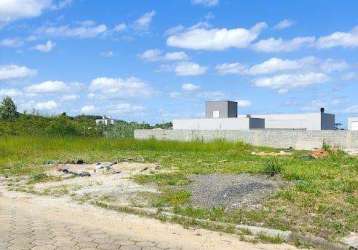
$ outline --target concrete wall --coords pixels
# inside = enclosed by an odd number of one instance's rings
[[[260,129],[258,128],[264,129],[265,124],[263,119],[243,117],[238,118],[229,118],[207,119],[179,119],[173,120],[173,129],[176,130],[239,130]]]
[[[335,116],[330,114],[323,113],[308,113],[304,114],[276,114],[256,115],[252,115],[252,117],[262,118],[265,119],[265,127],[268,129],[294,129],[317,130],[333,130],[335,125]]]
[[[207,101],[206,104],[206,118],[232,118],[237,117],[237,102],[229,101]],[[213,114],[215,112],[219,112],[219,117],[214,117]]]
[[[292,147],[296,149],[303,149],[308,150],[316,148],[321,148],[324,142],[330,145],[335,146],[348,151],[358,151],[358,131],[315,131],[293,130],[262,130],[232,131],[220,131],[176,130],[164,130],[157,129],[153,130],[135,130],[135,139],[146,139],[155,138],[159,140],[169,140],[188,141],[197,140],[208,141],[218,139],[224,139],[230,141],[242,141],[253,145],[262,146],[267,146],[277,148],[287,148]]]

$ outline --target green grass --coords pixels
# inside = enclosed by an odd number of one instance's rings
[[[172,172],[136,177],[135,180],[140,183],[156,183],[163,193],[160,197],[153,198],[156,206],[161,207],[171,206],[177,214],[217,221],[258,225],[312,234],[331,240],[335,240],[339,237],[353,231],[358,231],[358,215],[357,211],[358,201],[358,158],[349,156],[340,151],[336,152],[332,151],[327,158],[319,159],[312,159],[305,151],[296,151],[290,156],[282,156],[277,159],[252,155],[251,151],[277,151],[269,148],[258,148],[240,142],[234,143],[219,141],[204,143],[200,141],[189,142],[159,141],[152,140],[138,141],[131,139],[117,139],[74,137],[51,138],[47,137],[0,137],[0,175],[14,176],[19,175],[30,175],[33,182],[46,181],[47,177],[42,174],[48,162],[68,162],[73,160],[82,159],[86,162],[108,161],[126,159],[158,163],[165,169],[175,170]],[[210,173],[231,173],[238,174],[242,173],[279,175],[284,179],[292,183],[268,200],[260,210],[244,210],[240,209],[228,212],[220,208],[212,209],[198,209],[190,206],[190,193],[180,190],[189,183],[188,176],[194,174],[207,174]]]

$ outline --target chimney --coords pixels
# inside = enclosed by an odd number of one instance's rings
[[[325,108],[322,107],[320,110],[321,113],[324,113],[325,112]]]

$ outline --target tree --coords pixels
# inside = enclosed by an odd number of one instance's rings
[[[6,120],[13,120],[18,117],[17,107],[11,98],[7,96],[2,101],[0,107],[0,118]]]

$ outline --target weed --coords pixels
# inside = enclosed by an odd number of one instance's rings
[[[274,237],[262,234],[260,234],[256,237],[261,241],[266,243],[279,244],[280,244],[284,242],[279,236]]]
[[[281,165],[278,160],[279,159],[273,158],[267,161],[264,166],[264,173],[270,175],[270,176],[274,176],[281,173],[282,169]]]

